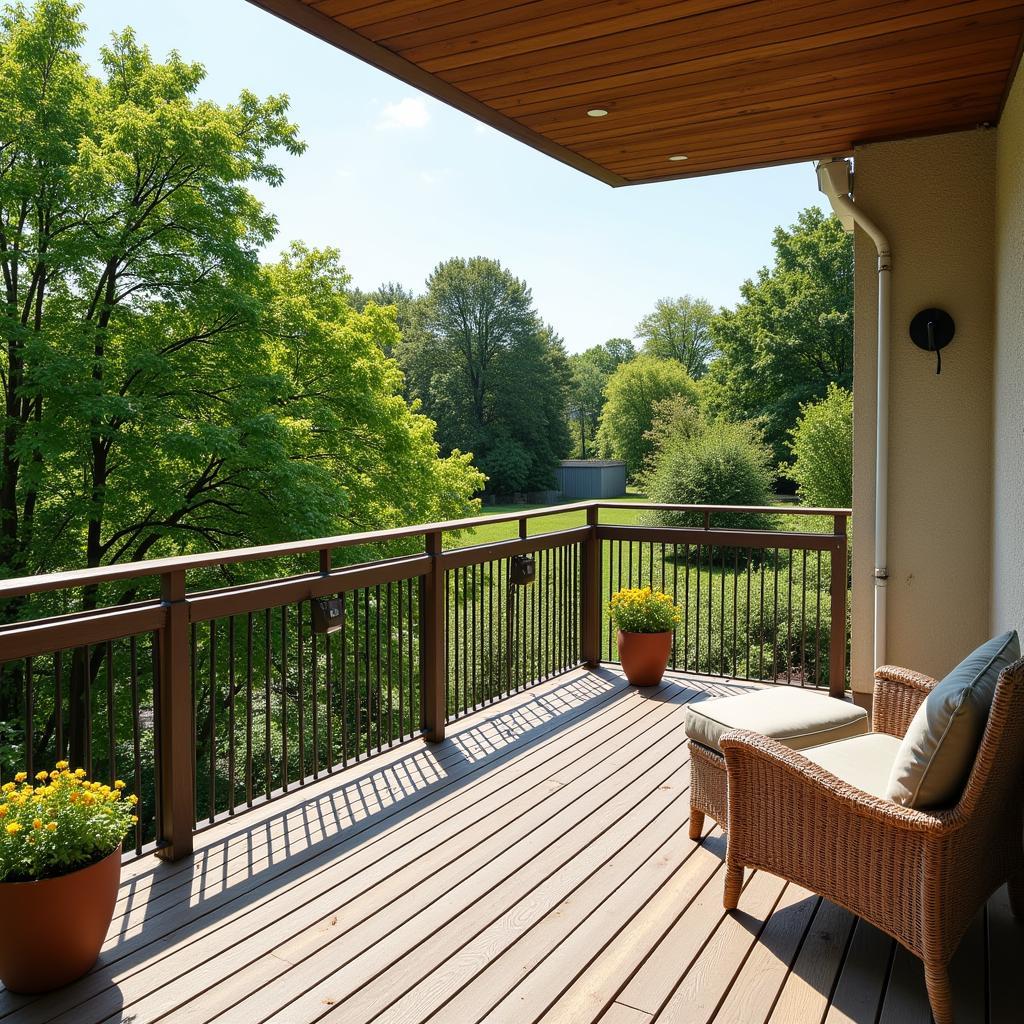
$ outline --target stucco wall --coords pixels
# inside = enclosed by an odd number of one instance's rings
[[[940,675],[989,634],[990,610],[994,228],[996,132],[979,130],[861,147],[855,154],[855,198],[890,237],[893,250],[889,503],[888,661]],[[877,263],[872,242],[857,230],[856,255],[853,572],[851,673],[854,690],[869,693],[872,685],[873,537]],[[934,357],[916,348],[909,339],[908,324],[915,312],[930,305],[944,308],[956,319],[956,340],[943,353],[941,376],[936,376]]]
[[[996,190],[996,285],[995,308],[993,517],[992,632],[1013,627],[1024,632],[1024,72],[1019,71],[998,128]]]

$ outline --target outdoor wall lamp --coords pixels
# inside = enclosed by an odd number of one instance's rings
[[[340,597],[333,598],[315,598],[311,599],[312,629],[315,633],[327,634],[339,631],[342,627],[344,620],[344,598]]]
[[[936,374],[941,373],[941,350],[952,341],[955,333],[955,324],[952,317],[942,309],[934,308],[927,308],[916,314],[910,322],[909,331],[911,339],[916,346],[926,351],[935,353],[937,358]]]

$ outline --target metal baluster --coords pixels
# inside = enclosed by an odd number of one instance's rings
[[[129,639],[129,670],[132,723],[132,735],[134,766],[133,773],[133,793],[138,798],[140,811],[142,806],[141,739],[140,702],[139,697],[137,651],[137,637],[132,635]],[[142,846],[142,815],[138,812],[134,830],[136,854],[141,854]]]
[[[231,615],[228,619],[228,667],[229,671],[228,686],[228,741],[229,745],[228,762],[228,798],[227,809],[230,814],[234,813],[236,791],[235,766],[235,717],[236,673],[235,662],[236,654],[235,631],[235,617]]]

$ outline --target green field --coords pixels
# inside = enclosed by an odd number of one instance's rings
[[[510,521],[480,527],[465,531],[458,535],[446,537],[445,547],[457,548],[511,539],[518,537],[518,522]],[[528,520],[528,532],[530,536],[578,527],[585,525],[586,517],[583,511],[557,513]],[[601,522],[616,525],[632,525],[638,522],[643,513],[628,507],[633,503],[646,501],[645,497],[637,493],[632,493],[623,498],[606,500],[623,506],[621,511],[617,509],[604,509],[601,513]],[[496,505],[484,507],[482,515],[515,514],[550,506],[534,505]]]

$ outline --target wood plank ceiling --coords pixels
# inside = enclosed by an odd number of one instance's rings
[[[613,185],[649,182],[845,154],[863,142],[965,129],[996,121],[1019,58],[1024,24],[1024,3],[1019,0],[548,0],[376,0],[250,0],[310,32],[564,162]],[[606,110],[606,116],[588,116],[589,110]]]

